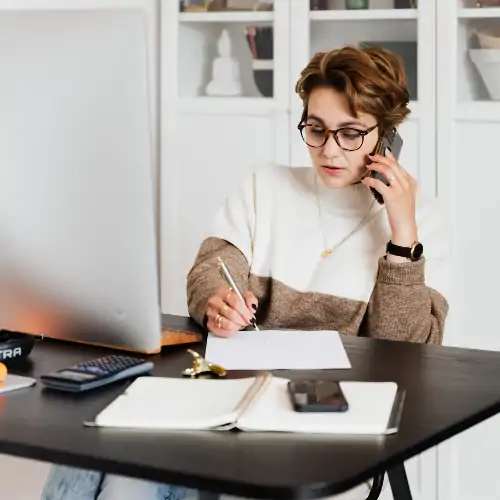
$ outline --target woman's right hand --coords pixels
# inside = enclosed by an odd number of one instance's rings
[[[206,315],[208,319],[207,327],[209,331],[218,336],[223,337],[230,337],[243,328],[249,325],[251,321],[255,319],[254,315],[257,308],[258,301],[253,293],[249,291],[242,294],[245,300],[244,304],[235,293],[227,288],[222,288],[208,300],[207,304]]]

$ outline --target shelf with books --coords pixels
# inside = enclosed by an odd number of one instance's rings
[[[179,98],[212,97],[272,98],[275,94],[274,50],[274,23],[212,22],[208,23],[186,22],[179,25],[179,48],[186,56],[178,58],[178,86]]]

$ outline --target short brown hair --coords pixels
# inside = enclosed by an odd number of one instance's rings
[[[410,99],[403,62],[398,55],[382,47],[360,47],[346,46],[339,49],[316,53],[301,73],[295,89],[303,102],[304,110],[301,122],[305,121],[307,114],[307,107],[310,95],[314,88],[322,86],[328,86],[346,94],[352,115],[356,118],[361,111],[375,116],[382,130],[389,130],[403,122],[410,112],[407,106]]]

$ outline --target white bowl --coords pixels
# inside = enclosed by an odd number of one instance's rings
[[[477,68],[490,95],[493,100],[500,100],[500,49],[470,49],[469,52],[471,60]]]

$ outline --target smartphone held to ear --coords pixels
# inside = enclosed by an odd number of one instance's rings
[[[387,150],[390,151],[396,160],[398,159],[403,145],[403,141],[395,127],[388,133],[381,135],[373,152],[374,156],[376,154],[385,156]],[[390,184],[386,177],[379,173],[380,172],[371,171],[370,176],[373,178],[378,179],[388,186],[391,185]],[[374,188],[370,188],[374,196],[379,203],[383,205],[384,201],[382,195],[376,190]],[[369,164],[372,163],[369,159]]]
[[[288,381],[288,390],[294,410],[298,412],[344,412],[348,410],[348,403],[338,382],[331,380],[304,380],[300,381]]]

